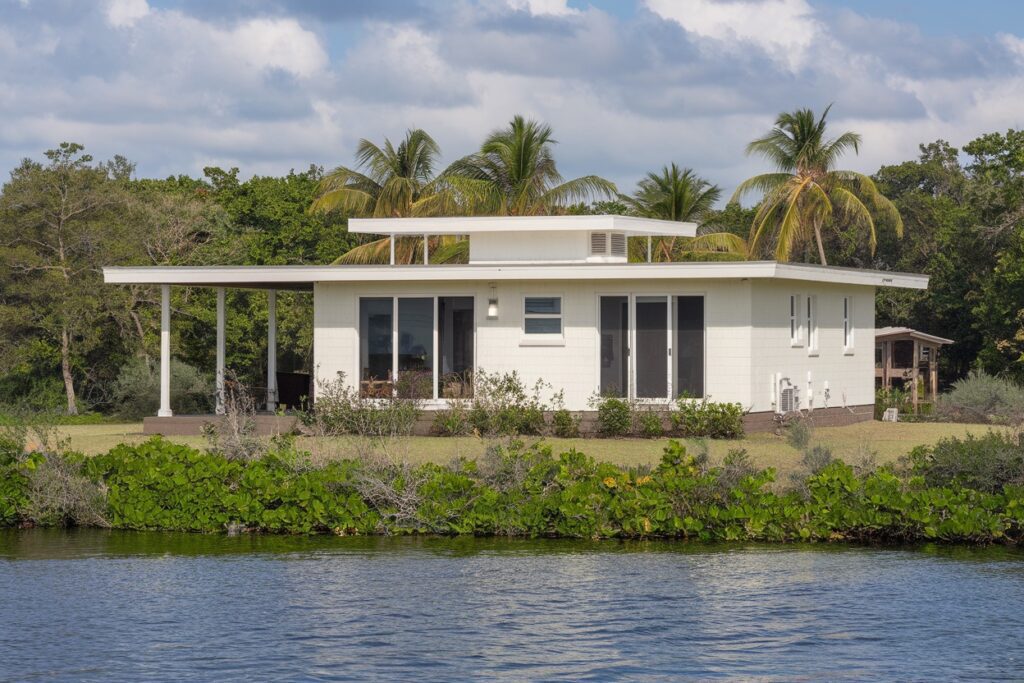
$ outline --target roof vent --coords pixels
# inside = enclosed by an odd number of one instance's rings
[[[611,233],[611,254],[615,256],[626,256],[627,248],[627,244],[626,235],[623,233]]]
[[[592,232],[590,235],[590,251],[591,255],[603,255],[607,254],[608,244],[608,233],[602,232]]]

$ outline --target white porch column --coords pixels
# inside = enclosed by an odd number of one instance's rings
[[[423,235],[424,242],[424,265],[429,265],[429,236],[425,234]]]
[[[171,408],[170,395],[170,285],[161,285],[161,332],[160,355],[160,407],[158,411],[158,417],[169,417],[173,415]]]
[[[216,408],[215,413],[222,416],[225,412],[225,287],[217,287],[216,320]]]
[[[652,238],[649,234],[647,237],[647,262],[650,263],[652,262]]]
[[[276,410],[277,404],[276,355],[276,290],[270,289],[268,293],[268,324],[267,399],[267,410],[272,412]]]
[[[395,235],[391,233],[389,243],[390,241],[390,265],[395,265],[396,259],[396,254]]]

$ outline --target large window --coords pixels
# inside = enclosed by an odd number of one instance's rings
[[[629,316],[629,296],[601,296],[599,301],[600,311],[600,392],[602,396],[626,397],[629,389],[629,360],[628,356]]]
[[[394,396],[424,398],[442,397],[453,398],[472,396],[473,345],[474,323],[472,297],[376,297],[361,298],[359,304],[360,392],[362,396],[380,398]]]
[[[438,297],[438,307],[437,311],[439,355],[440,363],[438,397],[443,398],[467,398],[473,396],[474,320],[474,303],[472,297]]]
[[[524,333],[528,335],[560,335],[562,331],[562,318],[561,297],[529,297],[524,298]]]
[[[398,342],[396,390],[399,396],[407,398],[433,398],[433,321],[433,298],[398,298]]]
[[[390,396],[393,389],[393,325],[394,299],[390,298],[360,298],[360,391],[363,396],[376,397]]]

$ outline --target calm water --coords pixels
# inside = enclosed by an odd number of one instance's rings
[[[0,533],[0,680],[264,680],[407,679],[447,681],[462,679],[666,679],[679,677],[761,679],[1024,679],[1024,552],[1003,549],[941,549],[889,550],[779,546],[726,546],[423,539],[357,539],[199,536],[137,533],[28,531]]]

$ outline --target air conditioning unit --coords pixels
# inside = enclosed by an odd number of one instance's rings
[[[798,387],[792,384],[788,378],[780,378],[778,388],[778,395],[777,412],[785,414],[791,412],[800,410],[800,403]]]

